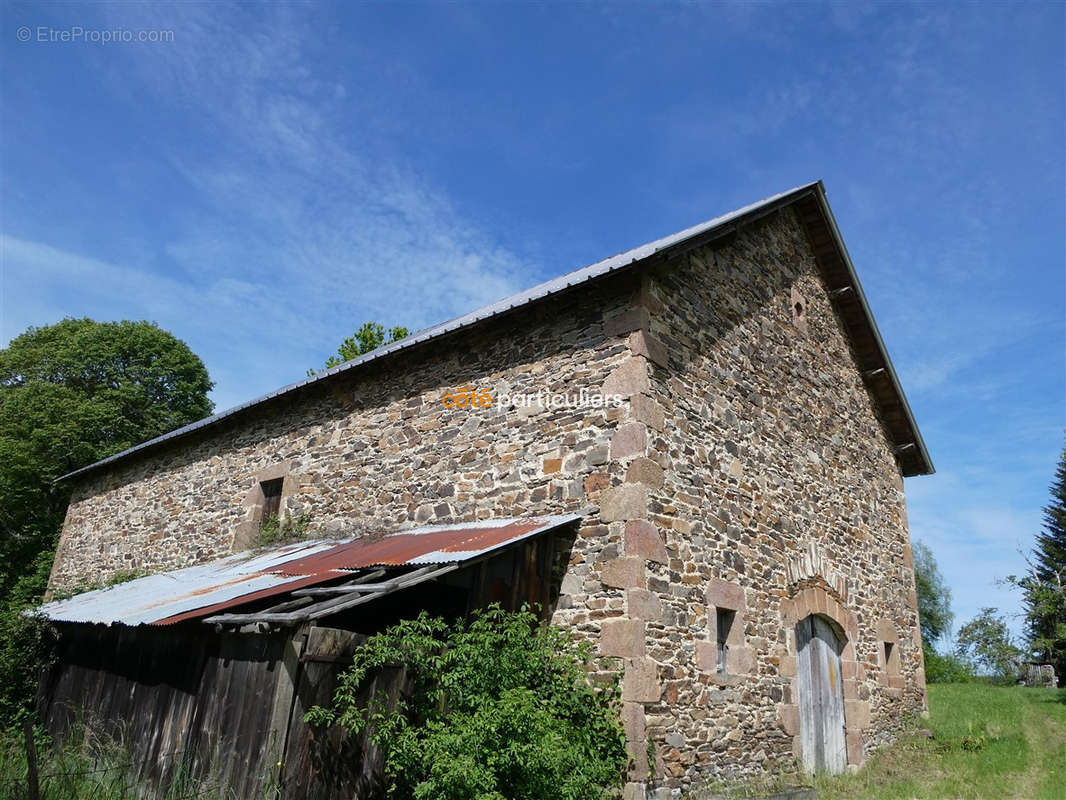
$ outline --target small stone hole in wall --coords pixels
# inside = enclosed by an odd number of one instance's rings
[[[726,672],[728,653],[728,638],[735,620],[736,612],[725,609],[716,609],[716,622],[717,656],[716,671],[721,674]]]
[[[886,670],[890,670],[892,663],[892,655],[894,647],[894,643],[885,641],[884,643],[884,662]]]
[[[794,286],[790,294],[790,307],[792,314],[792,321],[794,326],[802,332],[806,332],[806,310],[807,306],[806,299]]]

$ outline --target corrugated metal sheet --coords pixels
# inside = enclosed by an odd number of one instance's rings
[[[383,357],[466,327],[642,261],[660,252],[685,243],[694,238],[737,222],[749,215],[757,214],[810,193],[820,186],[820,182],[813,182],[772,196],[747,206],[568,273],[464,315],[417,332],[401,340],[378,348],[366,354],[308,378],[289,385],[210,417],[195,422],[63,476],[59,480],[77,476],[168,440],[180,437],[272,399]]]
[[[497,546],[512,542],[540,529],[544,523],[537,519],[520,519],[506,522],[498,521],[440,528],[429,528],[397,533],[375,541],[357,540],[345,545],[288,562],[281,567],[284,574],[298,575],[334,570],[348,570],[381,566],[421,565],[456,562],[477,556]]]
[[[146,577],[41,606],[42,613],[57,621],[131,625],[164,624],[206,616],[302,588],[350,577],[353,571],[377,567],[398,568],[431,564],[461,563],[532,537],[577,522],[579,515],[503,519],[425,527],[394,533],[379,539],[360,538],[341,542],[317,542],[283,545],[265,553],[235,555],[211,563]]]

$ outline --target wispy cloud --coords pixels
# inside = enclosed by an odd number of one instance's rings
[[[455,210],[449,196],[406,164],[402,154],[363,146],[373,135],[373,119],[360,131],[342,126],[347,91],[343,81],[322,72],[306,52],[312,31],[287,5],[243,10],[201,4],[172,7],[103,7],[122,26],[173,27],[182,46],[131,49],[94,55],[111,91],[130,100],[188,109],[213,136],[209,151],[189,146],[179,131],[158,145],[175,188],[190,199],[170,222],[172,233],[157,256],[130,251],[105,259],[11,236],[5,237],[6,292],[40,309],[111,316],[133,309],[188,338],[207,358],[220,386],[217,403],[223,407],[301,376],[304,368],[318,363],[365,318],[417,329],[515,292],[536,271]],[[257,363],[252,385],[227,382],[219,364]],[[12,336],[31,317],[9,307],[3,335]],[[63,302],[76,291],[77,304]]]

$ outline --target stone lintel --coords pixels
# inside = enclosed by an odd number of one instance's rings
[[[706,595],[708,605],[734,611],[743,611],[745,607],[744,591],[739,584],[728,582],[718,578],[711,578],[708,584]]]

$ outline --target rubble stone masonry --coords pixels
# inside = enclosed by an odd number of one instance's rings
[[[902,477],[796,217],[788,208],[744,228],[729,242],[698,248],[667,264],[607,280],[412,351],[373,362],[189,438],[91,475],[76,487],[52,575],[53,590],[100,580],[130,567],[158,571],[203,562],[251,546],[261,510],[260,481],[282,477],[284,513],[311,513],[312,530],[327,535],[378,533],[421,524],[564,512],[584,514],[552,620],[591,638],[608,662],[623,670],[624,719],[632,760],[626,797],[669,796],[706,778],[790,767],[799,751],[794,624],[813,612],[829,619],[841,638],[848,762],[858,765],[870,749],[890,739],[908,714],[923,710],[925,689]],[[487,387],[497,394],[600,390],[626,398],[621,408],[446,409],[440,398],[460,386]],[[715,621],[719,609],[731,618],[725,671],[719,671]]]

